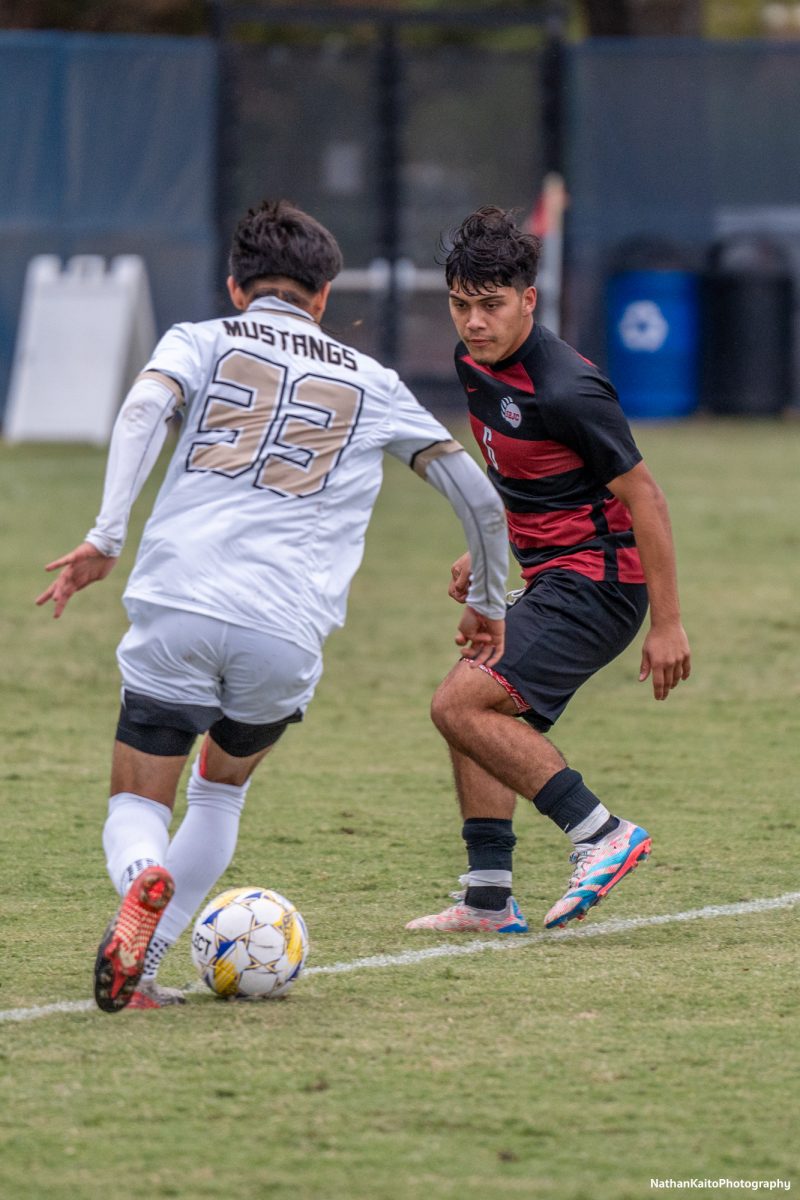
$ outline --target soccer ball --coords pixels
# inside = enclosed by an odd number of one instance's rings
[[[196,919],[192,936],[192,959],[202,979],[213,992],[226,997],[276,997],[285,995],[301,972],[308,954],[308,936],[304,920],[289,900],[273,890],[252,887],[227,890],[211,900]]]

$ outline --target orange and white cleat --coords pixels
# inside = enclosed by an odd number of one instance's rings
[[[500,911],[478,909],[461,902],[439,913],[417,918],[407,923],[406,929],[413,930],[422,929],[445,933],[450,932],[490,932],[503,934],[528,933],[528,925],[514,898],[510,896],[505,907]]]
[[[174,881],[165,867],[149,866],[137,876],[105,932],[98,950],[94,971],[94,991],[96,1003],[101,1010],[108,1012],[118,1012],[129,1004],[143,973],[147,947],[162,915],[174,892]]]

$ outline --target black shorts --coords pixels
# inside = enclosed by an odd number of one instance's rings
[[[648,608],[646,585],[597,582],[570,570],[555,569],[538,575],[528,589],[507,611],[505,655],[491,668],[483,668],[503,685],[517,704],[519,715],[540,731],[548,730],[564,710],[577,689],[596,672],[619,655],[634,640]]]

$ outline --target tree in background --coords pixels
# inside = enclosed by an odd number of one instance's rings
[[[699,36],[704,32],[703,7],[702,0],[582,0],[581,6],[585,15],[587,33],[591,36],[679,35],[684,36]]]
[[[7,28],[50,29],[97,32],[132,32],[170,34],[194,34],[208,32],[208,12],[205,0],[0,0],[0,26]]]
[[[781,30],[769,19],[771,10],[793,10],[793,5],[768,4],[763,0],[567,0],[575,19],[571,28],[586,36],[628,36],[661,35],[748,37]],[[0,27],[175,34],[198,34],[210,32],[209,0],[0,0]],[[327,0],[329,9],[364,7],[407,10],[481,7],[488,12],[494,7],[508,9],[503,0],[430,0],[427,4],[417,0]],[[516,0],[520,8],[541,8],[547,0]],[[304,0],[296,0],[293,5],[301,15]],[[274,0],[274,4],[288,7],[288,0]],[[322,5],[322,0],[308,0],[309,4]],[[270,0],[261,0],[268,8]]]

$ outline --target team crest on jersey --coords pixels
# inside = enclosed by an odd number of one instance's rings
[[[511,425],[516,429],[520,426],[522,418],[521,412],[518,406],[510,396],[501,397],[500,405],[501,409],[501,416]]]

